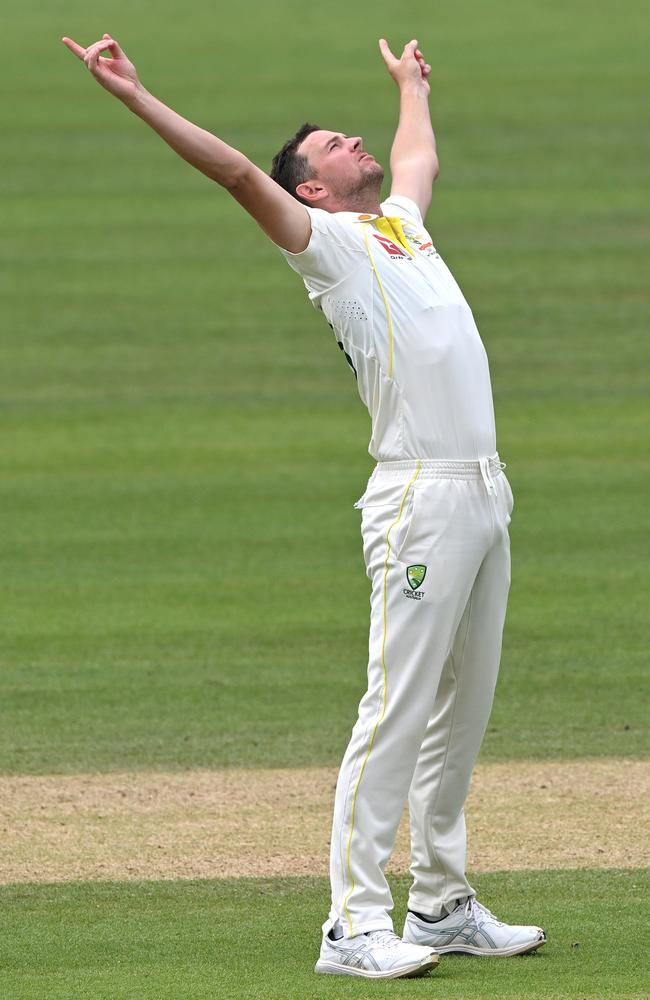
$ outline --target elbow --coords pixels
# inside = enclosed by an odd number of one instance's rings
[[[224,185],[227,189],[231,193],[241,188],[246,182],[249,173],[245,164],[239,165],[230,172],[227,181]]]
[[[242,156],[241,160],[228,164],[226,168],[222,166],[218,167],[211,172],[210,176],[230,193],[240,190],[244,187],[250,176],[250,171],[251,163],[247,158]]]
[[[436,181],[439,175],[440,171],[439,161],[436,156],[433,164],[432,177],[432,182]]]

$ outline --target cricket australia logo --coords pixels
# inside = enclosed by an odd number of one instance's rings
[[[412,599],[421,600],[425,593],[419,589],[425,578],[427,570],[426,566],[422,564],[415,564],[407,567],[406,572],[406,577],[410,590],[405,588],[403,592],[405,596]]]

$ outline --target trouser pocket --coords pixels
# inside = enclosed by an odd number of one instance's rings
[[[358,503],[362,503],[362,533],[364,544],[364,556],[368,575],[372,576],[372,566],[378,558],[383,565],[388,558],[392,561],[401,561],[407,557],[415,524],[417,503],[415,487],[409,483],[399,482],[395,484],[382,485],[380,489],[367,491]]]

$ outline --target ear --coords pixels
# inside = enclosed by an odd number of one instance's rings
[[[322,200],[328,196],[328,192],[319,181],[314,180],[300,183],[296,188],[296,192],[300,197],[306,201],[316,203]]]

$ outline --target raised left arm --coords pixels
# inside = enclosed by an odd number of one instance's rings
[[[389,71],[400,91],[400,110],[399,121],[391,151],[390,164],[392,178],[391,195],[403,195],[415,201],[424,217],[430,205],[432,194],[432,186],[439,172],[436,142],[431,122],[429,107],[430,86],[428,82],[431,66],[426,63],[415,39],[405,46],[400,60],[395,57],[384,39],[379,39],[380,50]]]

